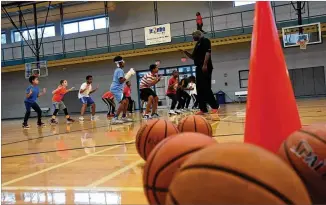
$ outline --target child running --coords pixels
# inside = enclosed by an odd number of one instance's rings
[[[125,99],[124,95],[123,94],[123,90],[124,84],[127,79],[128,81],[130,77],[135,74],[135,72],[132,67],[125,76],[123,69],[125,65],[125,62],[121,56],[116,56],[114,59],[115,64],[116,63],[117,67],[114,72],[113,79],[110,89],[110,90],[114,96],[117,105],[118,103],[119,105],[118,109],[114,117],[111,121],[111,124],[120,124],[126,122],[131,122],[134,120],[127,118],[126,114],[128,106],[128,99]],[[121,120],[120,121],[119,116],[122,111],[123,113]]]
[[[78,96],[79,99],[82,104],[81,112],[81,116],[79,117],[79,121],[83,122],[84,120],[84,114],[86,110],[87,106],[91,106],[92,111],[91,120],[91,121],[95,121],[95,113],[96,107],[95,103],[91,97],[89,95],[97,91],[99,87],[99,84],[96,89],[92,90],[92,83],[93,77],[90,75],[89,74],[86,78],[86,82],[82,84],[79,91]]]
[[[65,94],[74,89],[74,87],[71,88],[67,90],[68,83],[67,80],[62,80],[61,79],[60,84],[57,89],[52,92],[53,96],[52,100],[54,108],[54,110],[51,121],[49,122],[52,124],[58,124],[58,121],[56,120],[57,112],[58,114],[59,110],[63,110],[65,115],[67,124],[73,123],[74,121],[75,120],[71,119],[68,113],[68,111],[63,101],[62,100]]]
[[[113,96],[112,92],[108,91],[109,92],[104,93],[102,97],[102,101],[108,106],[108,109],[107,118],[112,117],[114,117],[115,109],[114,94]]]
[[[158,74],[158,67],[156,64],[152,64],[149,68],[150,72],[143,76],[140,82],[140,99],[148,103],[147,104],[146,109],[143,118],[144,119],[158,118],[160,117],[157,113],[158,101],[158,97],[154,91],[150,88],[159,82],[161,78]],[[150,109],[152,106],[152,112],[151,116],[149,115]]]
[[[24,101],[25,106],[26,110],[25,117],[24,115],[24,120],[22,126],[25,129],[29,129],[28,120],[30,116],[31,112],[31,108],[32,108],[36,111],[38,119],[37,121],[37,125],[40,127],[46,126],[45,125],[41,120],[42,116],[42,112],[39,106],[36,101],[37,101],[37,97],[38,98],[46,93],[46,89],[44,87],[42,92],[40,94],[38,85],[39,83],[39,78],[36,76],[30,76],[29,79],[30,84],[31,84],[26,90],[26,97]]]

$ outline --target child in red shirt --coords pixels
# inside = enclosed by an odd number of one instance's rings
[[[179,74],[177,70],[175,70],[174,72],[173,70],[172,76],[169,80],[168,84],[168,88],[166,94],[172,101],[172,102],[169,113],[171,115],[179,114],[182,113],[178,110],[175,110],[176,105],[178,100],[177,99],[177,95],[176,95],[178,84],[178,78]]]
[[[202,30],[203,24],[202,18],[200,13],[198,11],[196,14],[197,18],[196,16],[197,30],[202,31],[200,32],[204,33],[206,32]]]
[[[129,101],[127,110],[131,113],[134,111],[132,111],[133,109],[133,102],[134,102],[131,98],[131,83],[132,82],[128,81],[127,80],[126,85],[124,88],[123,95],[124,93],[124,98],[128,99],[128,101]]]
[[[63,101],[62,100],[65,94],[74,89],[74,87],[71,88],[67,90],[68,83],[67,80],[62,80],[61,79],[60,84],[57,89],[52,92],[53,96],[52,100],[54,108],[54,110],[51,121],[49,122],[52,124],[58,124],[57,120],[56,122],[56,117],[59,110],[63,110],[65,114],[66,118],[68,124],[74,122],[74,120],[70,118],[66,107]]]
[[[115,108],[114,95],[113,96],[112,92],[108,91],[109,92],[104,93],[102,97],[102,101],[108,106],[108,110],[107,117],[113,117],[115,112]]]

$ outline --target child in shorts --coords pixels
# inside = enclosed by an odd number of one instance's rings
[[[112,117],[113,117],[115,112],[115,108],[114,95],[113,96],[112,92],[108,91],[109,92],[104,93],[102,97],[102,101],[108,106],[108,109],[107,118]]]
[[[76,120],[71,119],[67,109],[63,101],[62,100],[65,94],[73,90],[74,88],[74,87],[67,89],[68,84],[67,80],[60,80],[60,84],[57,89],[52,92],[53,96],[52,101],[54,108],[54,110],[51,121],[49,122],[52,124],[58,124],[58,123],[56,119],[57,113],[60,111],[58,110],[63,110],[66,118],[66,123],[69,124],[74,122]]]
[[[91,97],[90,96],[90,95],[98,90],[99,86],[97,86],[97,88],[93,90],[92,89],[92,83],[93,77],[90,75],[89,74],[86,78],[86,82],[82,84],[79,91],[78,96],[79,99],[82,104],[81,112],[81,116],[79,117],[79,121],[83,122],[84,121],[84,117],[83,117],[86,110],[87,106],[91,106],[92,111],[91,120],[91,121],[95,121],[95,113],[96,107],[95,103]]]

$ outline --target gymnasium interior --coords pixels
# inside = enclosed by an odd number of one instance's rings
[[[1,1],[1,204],[195,204],[326,204],[326,1],[320,1],[93,1]],[[168,114],[171,101],[165,94],[173,71],[179,71],[179,80],[196,75],[196,64],[179,50],[191,51],[197,46],[192,33],[198,29],[198,11],[201,15],[203,36],[211,41],[211,58],[213,66],[211,89],[220,106],[216,115],[197,116],[193,110],[172,116]],[[130,78],[131,87],[132,111],[128,115],[134,121],[113,126],[107,117],[108,107],[102,100],[102,95],[110,89],[116,65],[113,59],[117,56],[122,56],[125,62],[125,74],[132,67],[136,74]],[[142,77],[148,73],[150,64],[155,64],[159,67],[160,81],[152,87],[158,97],[158,109],[159,119],[145,120],[141,118],[147,102],[141,101],[139,87]],[[37,99],[45,126],[37,127],[37,114],[32,109],[29,121],[30,129],[22,129],[22,122],[26,111],[24,103],[30,76],[36,74],[39,79],[39,90],[46,88],[46,93]],[[65,123],[65,114],[59,110],[57,125],[49,124],[54,109],[52,103],[52,91],[58,87],[60,80],[68,80],[68,88],[75,87],[64,96],[63,100],[75,122],[70,124]],[[96,121],[91,120],[91,109],[87,108],[84,121],[79,123],[81,104],[78,98],[79,89],[89,74],[93,77],[92,87],[97,89],[91,96],[96,105]]]

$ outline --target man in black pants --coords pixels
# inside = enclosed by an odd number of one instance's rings
[[[211,84],[213,67],[211,57],[211,44],[210,40],[204,37],[201,31],[196,30],[192,35],[195,42],[197,42],[192,54],[186,51],[181,51],[185,54],[190,58],[194,60],[194,64],[196,65],[196,73],[197,83],[196,85],[200,111],[196,114],[201,115],[208,113],[207,104],[209,104],[212,109],[211,114],[217,114],[219,106],[215,98],[211,89]]]

